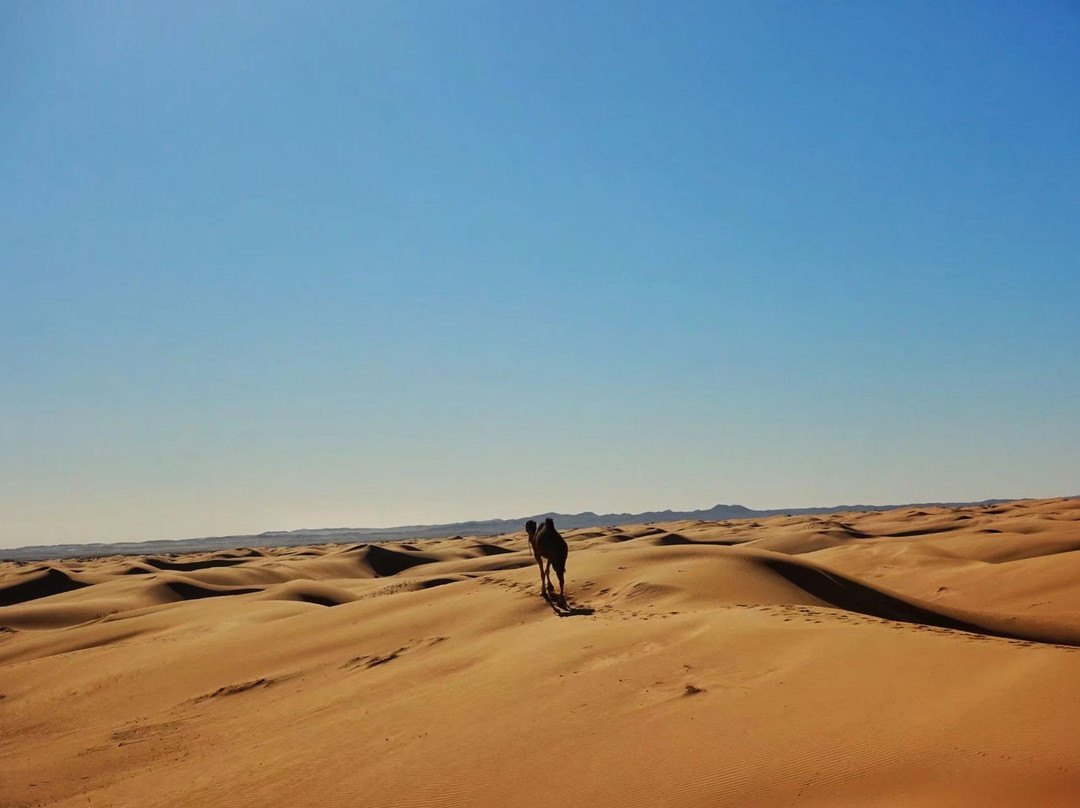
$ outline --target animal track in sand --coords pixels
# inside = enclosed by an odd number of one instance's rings
[[[362,666],[369,669],[387,663],[396,659],[406,650],[405,646],[385,655],[364,655],[356,657],[346,662],[344,667],[351,668]]]
[[[180,720],[155,724],[139,725],[125,729],[114,731],[110,737],[112,741],[117,742],[117,746],[123,746],[162,739],[170,735],[184,724]]]
[[[401,647],[389,653],[383,654],[369,654],[357,656],[344,663],[343,667],[350,669],[360,668],[369,669],[382,665],[397,659],[403,654],[413,649],[433,646],[447,640],[448,636],[436,636],[436,637],[420,639]]]
[[[196,703],[215,698],[239,694],[257,688],[268,687],[280,681],[280,679],[268,678],[259,678],[256,679],[232,685],[222,687],[210,693],[191,699]]]

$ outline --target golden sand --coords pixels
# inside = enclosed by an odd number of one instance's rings
[[[568,609],[555,609],[540,596],[539,576],[522,533],[492,538],[243,550],[168,556],[0,564],[0,806],[318,806],[988,806],[1080,806],[1080,524],[1080,501],[1059,499],[998,505],[563,531],[570,546],[567,580]]]

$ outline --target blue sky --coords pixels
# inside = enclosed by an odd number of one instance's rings
[[[3,3],[0,18],[0,545],[166,538],[313,527],[425,523],[549,511],[691,509],[722,502],[771,507],[1080,494],[1080,14],[1072,2],[726,3],[543,3]]]

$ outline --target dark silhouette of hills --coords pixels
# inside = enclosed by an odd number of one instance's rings
[[[566,529],[687,520],[720,521],[774,516],[823,514],[847,511],[875,511],[914,507],[952,507],[989,505],[1015,501],[1011,499],[989,499],[978,502],[911,503],[900,505],[851,505],[823,507],[756,510],[739,505],[720,504],[705,510],[598,514],[591,512],[568,514],[549,512],[511,519],[476,520],[436,525],[420,525],[380,528],[332,528],[266,532],[258,534],[134,542],[39,545],[0,550],[0,560],[24,561],[66,558],[85,558],[115,555],[151,555],[232,549],[246,547],[272,547],[355,542],[376,542],[462,536],[493,536],[522,530],[527,519],[541,520],[552,517],[560,529]]]

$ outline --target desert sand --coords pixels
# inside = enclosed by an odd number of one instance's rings
[[[251,549],[184,555],[0,564],[0,806],[20,806],[590,806],[1076,806],[1080,796],[1080,500],[1058,499],[984,507],[913,509],[714,523],[692,522],[564,531],[570,547],[566,610],[545,602],[523,532],[504,536],[365,545]]]

